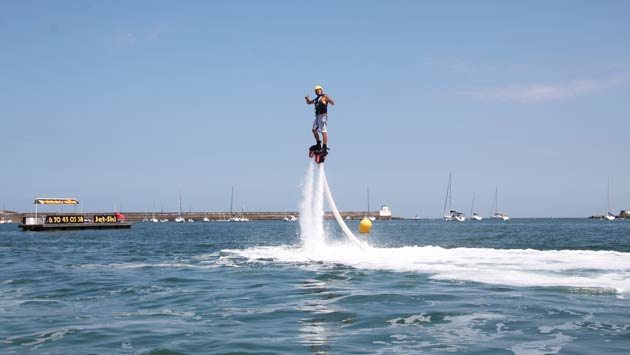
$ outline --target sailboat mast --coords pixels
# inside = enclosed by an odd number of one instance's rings
[[[446,216],[446,211],[447,203],[449,199],[450,190],[451,186],[451,175],[449,172],[449,181],[447,186],[447,190],[446,193],[444,206],[443,211],[443,216]]]
[[[610,186],[610,177],[608,177],[608,211],[606,212],[610,213],[611,209],[611,203]]]
[[[232,186],[231,192],[231,196],[230,213],[230,217],[232,217],[233,205],[233,200],[234,186]]]
[[[369,187],[367,190],[367,215],[369,218],[370,214],[370,200]]]
[[[182,211],[181,195],[181,190],[179,193],[179,214],[181,217]]]
[[[475,198],[475,194],[473,191],[473,197],[472,201],[471,210],[470,216],[472,217],[473,216],[474,206]]]
[[[451,209],[452,211],[452,191],[451,178],[451,174],[449,174],[449,213]]]
[[[498,212],[498,187],[495,187],[495,212]]]

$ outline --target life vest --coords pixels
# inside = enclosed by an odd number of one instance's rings
[[[328,103],[326,102],[322,102],[321,97],[322,99],[323,95],[319,95],[314,99],[315,113],[317,115],[322,114],[326,114],[327,112],[327,107]]]

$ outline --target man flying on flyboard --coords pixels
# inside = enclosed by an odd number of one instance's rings
[[[319,86],[315,86],[315,92],[317,96],[315,99],[311,100],[308,95],[305,96],[306,104],[315,104],[315,117],[312,128],[312,131],[317,143],[309,148],[309,157],[315,156],[315,161],[318,163],[323,163],[328,153],[329,148],[327,146],[327,112],[328,104],[335,105],[334,100],[327,95],[329,94],[323,93],[322,87],[318,85]],[[322,147],[318,132],[323,134],[323,145]]]

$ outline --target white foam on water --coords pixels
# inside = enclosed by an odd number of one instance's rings
[[[524,287],[566,287],[577,290],[597,290],[616,293],[630,292],[630,253],[611,251],[507,249],[479,248],[444,248],[436,246],[409,246],[397,248],[364,248],[349,241],[334,243],[330,240],[339,240],[338,236],[326,239],[323,224],[323,172],[319,169],[315,180],[315,165],[310,163],[304,181],[300,217],[301,246],[259,247],[242,250],[228,250],[224,251],[252,260],[293,263],[310,265],[314,263],[341,264],[363,269],[384,270],[427,273],[434,280],[465,281]]]
[[[630,254],[612,251],[554,250],[545,251],[526,249],[458,248],[445,248],[434,246],[412,246],[397,248],[377,248],[363,249],[349,243],[325,244],[322,248],[314,249],[287,246],[279,247],[263,247],[230,251],[252,260],[269,259],[279,262],[341,264],[363,269],[384,270],[427,273],[434,280],[467,281],[514,286],[531,287],[539,286],[550,287],[565,287],[581,289],[597,288],[619,293],[630,291]]]
[[[515,345],[510,348],[505,349],[510,350],[516,355],[537,355],[558,354],[566,344],[567,344],[576,338],[561,333],[553,334],[550,339],[546,340],[532,341]]]

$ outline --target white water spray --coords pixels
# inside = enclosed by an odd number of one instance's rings
[[[325,246],[325,236],[323,224],[323,218],[324,214],[323,207],[323,177],[319,170],[315,175],[315,164],[310,162],[303,182],[302,201],[300,205],[300,232],[303,245],[306,250],[315,250],[320,249]]]
[[[352,233],[343,220],[332,197],[325,174],[324,165],[320,164],[316,165],[311,162],[307,170],[303,185],[303,193],[302,202],[300,206],[300,222],[302,243],[305,249],[311,251],[320,250],[326,246],[326,241],[324,228],[323,224],[324,220],[324,192],[328,199],[328,203],[332,210],[334,216],[346,237],[355,245],[364,249],[370,247],[366,243],[361,241]]]

